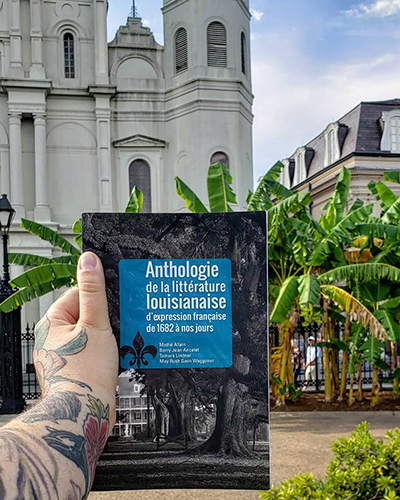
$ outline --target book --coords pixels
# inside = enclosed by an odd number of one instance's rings
[[[267,490],[270,485],[267,246],[267,220],[265,212],[226,213],[158,214],[91,213],[82,215],[83,250],[95,252],[103,262],[111,325],[119,346],[120,362],[117,403],[117,425],[98,464],[93,490],[166,489],[210,488]]]

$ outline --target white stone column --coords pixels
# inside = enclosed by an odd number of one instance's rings
[[[9,154],[9,148],[4,146],[0,148],[0,163],[1,185],[1,192],[8,195],[10,199],[10,177]]]
[[[22,78],[24,75],[22,63],[22,46],[21,23],[21,17],[20,0],[11,0],[9,8],[10,32],[10,65],[9,72],[11,77]]]
[[[41,0],[31,0],[30,6],[31,18],[31,29],[30,33],[31,41],[31,57],[32,61],[30,69],[30,77],[34,79],[45,79],[45,73],[43,63],[42,44],[43,40],[41,22]]]
[[[102,212],[108,212],[112,211],[112,186],[111,163],[111,127],[110,123],[111,117],[110,98],[107,94],[106,96],[97,96],[96,101],[97,140],[98,167],[99,187],[99,210]]]
[[[107,0],[95,0],[94,3],[95,14],[94,18],[95,22],[95,63],[96,85],[108,85],[109,81],[108,70],[108,55],[107,32]]]
[[[11,191],[11,202],[16,212],[15,220],[20,222],[21,218],[25,216],[23,185],[22,154],[21,127],[21,113],[9,113],[9,131],[10,153],[10,169]]]
[[[46,118],[44,113],[34,114],[34,127],[35,149],[35,187],[36,199],[34,213],[35,220],[39,222],[47,222],[51,221],[48,199],[48,183],[47,160],[46,131]]]

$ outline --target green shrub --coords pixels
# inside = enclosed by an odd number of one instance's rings
[[[388,442],[378,441],[372,438],[368,424],[364,422],[358,426],[349,438],[341,438],[333,444],[334,459],[329,466],[325,480],[318,480],[311,474],[298,475],[286,481],[278,488],[273,488],[267,492],[262,492],[260,498],[264,500],[339,500],[343,499],[360,500],[400,500],[400,428],[387,432]]]

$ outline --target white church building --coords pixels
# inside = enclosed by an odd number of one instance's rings
[[[121,26],[111,42],[107,43],[107,0],[0,0],[0,193],[7,193],[17,213],[11,239],[11,250],[51,256],[53,250],[19,228],[19,222],[23,217],[44,223],[67,237],[72,235],[71,224],[85,211],[123,211],[134,184],[144,192],[144,211],[169,212],[184,210],[184,204],[175,191],[174,176],[180,176],[203,200],[207,200],[206,177],[210,163],[221,160],[227,163],[232,174],[240,208],[244,208],[247,190],[252,188],[252,90],[251,85],[249,0],[163,0],[164,46],[158,44],[149,28],[143,26],[140,18],[129,17],[125,26]],[[44,312],[53,298],[51,294],[28,306],[36,309],[35,314]]]

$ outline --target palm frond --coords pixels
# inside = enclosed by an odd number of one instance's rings
[[[364,282],[378,282],[383,279],[384,279],[394,282],[400,282],[400,268],[384,263],[364,263],[362,264],[355,264],[338,267],[320,275],[318,279],[319,279],[321,283],[336,283],[344,281],[349,282],[353,281]]]
[[[76,274],[76,265],[60,263],[51,263],[42,265],[29,270],[12,279],[9,283],[14,287],[32,287],[40,285],[64,278],[70,278],[70,280],[75,280]]]

